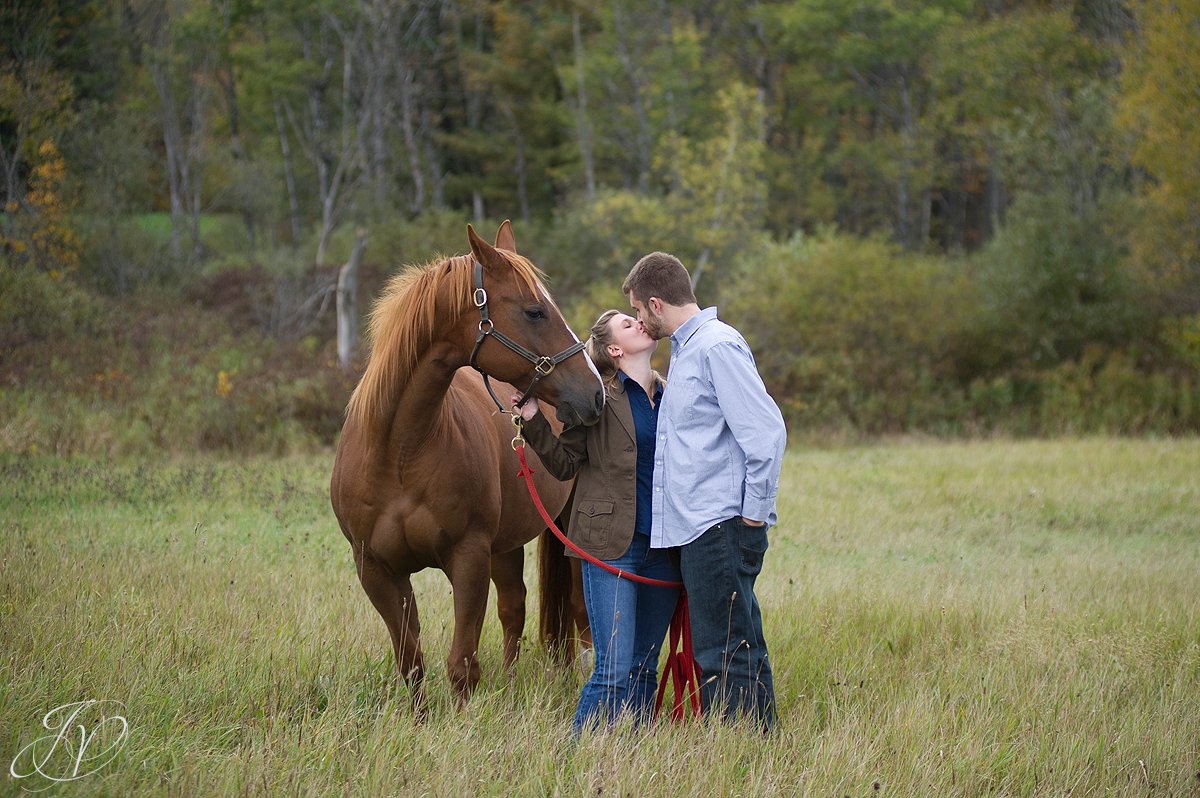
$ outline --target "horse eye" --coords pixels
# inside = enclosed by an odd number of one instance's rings
[[[542,320],[546,318],[545,310],[541,308],[531,308],[524,311],[525,316],[532,321]]]

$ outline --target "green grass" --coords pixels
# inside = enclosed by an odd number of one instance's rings
[[[788,452],[779,513],[759,590],[780,705],[782,730],[773,737],[701,724],[599,734],[571,743],[568,726],[584,667],[563,671],[530,640],[511,679],[500,670],[499,628],[491,605],[481,648],[484,679],[468,710],[455,710],[444,671],[451,619],[448,582],[434,570],[416,577],[430,679],[431,718],[419,725],[397,680],[385,629],[356,582],[348,550],[325,498],[331,456],[276,460],[101,463],[12,456],[0,457],[0,753],[4,764],[38,735],[41,715],[60,704],[90,698],[120,700],[132,730],[126,747],[101,771],[51,791],[53,795],[812,795],[816,796],[1199,795],[1200,784],[1200,440],[909,443],[847,450]],[[34,785],[4,776],[3,793]]]
[[[171,216],[169,212],[153,212],[139,214],[133,217],[139,229],[147,233],[160,237],[164,241],[169,238],[171,230]],[[241,222],[234,214],[202,214],[200,218],[200,227],[201,235],[211,235],[229,228],[233,228]]]

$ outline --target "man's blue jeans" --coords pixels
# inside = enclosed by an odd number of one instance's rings
[[[688,596],[694,656],[701,668],[701,697],[705,714],[716,713],[729,720],[745,715],[757,720],[764,730],[770,730],[777,722],[772,673],[762,626],[760,607],[753,588],[768,544],[766,526],[755,527],[744,524],[739,517],[719,523],[679,550],[681,572]]]
[[[678,599],[679,590],[638,584],[610,573],[585,561],[582,565],[584,596],[592,634],[595,657],[593,673],[582,689],[573,723],[576,735],[585,727],[611,723],[622,712],[630,712],[638,723],[650,717],[657,689],[657,672],[659,653]],[[625,554],[607,562],[627,572],[663,580],[680,581],[680,574],[670,549],[650,549],[648,535],[635,534]]]

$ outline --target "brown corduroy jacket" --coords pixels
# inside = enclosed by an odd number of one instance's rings
[[[605,407],[598,422],[590,427],[568,427],[557,438],[541,412],[524,425],[524,437],[539,456],[548,472],[561,480],[576,479],[574,503],[566,532],[570,540],[592,555],[609,561],[625,553],[634,535],[636,504],[636,435],[630,403],[622,381],[618,379],[606,384],[607,393]]]

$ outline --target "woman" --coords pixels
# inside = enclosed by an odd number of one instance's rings
[[[617,310],[607,310],[592,327],[586,350],[606,383],[606,406],[597,425],[567,428],[556,438],[534,398],[518,411],[526,422],[524,435],[550,473],[563,481],[577,476],[573,513],[567,530],[571,540],[588,553],[624,571],[663,580],[678,581],[680,577],[673,550],[650,549],[651,501],[658,406],[664,385],[649,361],[657,344],[637,320]],[[572,725],[575,733],[600,723],[610,725],[621,712],[629,712],[638,722],[650,717],[656,692],[658,656],[678,597],[678,590],[634,583],[586,561],[582,563],[584,597],[592,633],[595,656],[594,670],[581,693]]]

